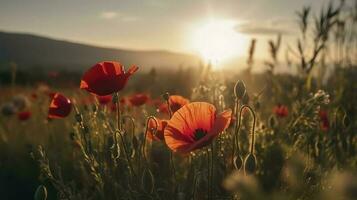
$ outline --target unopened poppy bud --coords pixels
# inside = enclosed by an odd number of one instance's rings
[[[346,113],[343,118],[342,123],[344,127],[345,128],[349,126],[350,124],[350,120],[348,116],[347,115]]]
[[[170,95],[167,91],[166,93],[162,95],[163,99],[167,101],[169,100],[170,96]]]
[[[35,200],[46,200],[47,198],[47,190],[45,186],[41,185],[36,189],[36,191],[34,197]]]
[[[244,170],[245,174],[253,174],[255,172],[256,168],[256,158],[254,154],[249,154],[246,158],[244,162]]]
[[[276,120],[274,116],[270,116],[269,121],[269,126],[270,128],[274,128],[276,125]]]
[[[248,105],[249,103],[249,97],[248,93],[244,93],[242,100],[242,104],[244,105]]]
[[[75,118],[78,123],[81,123],[83,120],[82,115],[78,113],[78,114],[75,115]]]
[[[243,161],[241,157],[239,156],[235,156],[233,160],[234,167],[238,170],[240,170],[243,164]]]
[[[242,99],[244,95],[246,92],[246,87],[243,81],[240,80],[239,79],[235,85],[234,90],[235,97],[239,99]]]

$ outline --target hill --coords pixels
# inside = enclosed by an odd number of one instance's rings
[[[46,69],[61,69],[81,71],[93,65],[94,63],[105,60],[114,60],[119,61],[126,66],[134,64],[141,66],[143,70],[147,70],[154,66],[158,68],[162,68],[169,69],[173,67],[181,65],[185,66],[196,65],[199,63],[199,58],[188,54],[176,53],[165,51],[140,51],[120,49],[99,47],[60,40],[28,34],[0,32],[0,63],[7,63],[11,61],[16,63],[21,68],[40,67]]]

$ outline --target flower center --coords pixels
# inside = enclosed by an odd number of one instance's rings
[[[197,141],[204,137],[207,133],[207,131],[203,129],[199,128],[201,129],[196,129],[194,133],[194,140]]]

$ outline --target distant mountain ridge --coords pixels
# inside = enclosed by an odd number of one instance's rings
[[[141,66],[143,71],[149,70],[152,67],[169,69],[180,65],[183,66],[191,66],[196,65],[201,61],[198,57],[187,54],[164,51],[140,51],[120,49],[99,47],[60,40],[29,34],[15,33],[0,32],[0,63],[14,62],[21,68],[30,67],[41,67],[45,69],[63,69],[81,71],[89,67],[98,62],[106,60],[112,60],[119,61],[126,66],[134,64]]]

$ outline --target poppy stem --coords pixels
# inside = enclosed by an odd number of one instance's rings
[[[172,173],[175,184],[176,184],[177,180],[176,175],[176,171],[173,157],[173,153],[174,152],[170,151],[170,160]]]
[[[236,98],[235,101],[235,109],[234,107],[235,116],[236,120],[234,130],[234,138],[232,142],[233,146],[232,159],[232,166],[234,166],[234,159],[236,151],[236,149],[239,154],[239,132],[241,123],[240,122],[241,116],[239,110],[240,112],[240,103],[238,98]]]
[[[149,130],[149,126],[150,120],[154,120],[155,124],[155,127],[153,131],[154,135],[152,136],[155,136],[158,128],[158,122],[154,116],[149,116],[147,119],[146,123],[146,127],[144,136],[144,140],[142,146],[142,154],[147,165],[146,149],[145,151],[146,147],[147,133]]]
[[[213,174],[214,170],[214,145],[212,141],[211,146],[211,152],[210,167],[210,188],[211,186],[210,191],[210,198],[211,200],[214,195],[214,188],[213,184],[214,180]]]
[[[118,129],[117,133],[119,134],[123,147],[127,162],[130,170],[130,174],[134,175],[135,178],[136,176],[132,166],[131,162],[126,145],[124,138],[122,134],[121,118],[120,108],[119,93],[115,93],[116,102],[117,106],[117,129]],[[117,138],[116,133],[115,136],[116,143],[118,142],[116,138]],[[119,146],[117,146],[118,153],[119,155]]]
[[[177,182],[176,173],[175,165],[174,163],[173,154],[171,150],[170,153],[170,166],[172,173],[175,184]],[[170,100],[170,95],[167,91],[164,95],[164,100],[165,98],[168,107],[169,117],[169,119],[171,119],[173,114],[172,113],[171,106],[170,108],[170,103],[169,98]]]

